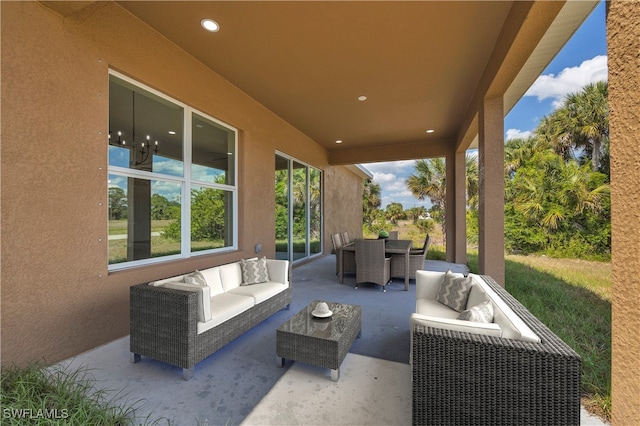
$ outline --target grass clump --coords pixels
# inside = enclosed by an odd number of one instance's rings
[[[109,391],[96,388],[87,369],[73,370],[57,365],[48,368],[40,364],[36,363],[22,368],[14,366],[3,367],[0,380],[1,421],[2,425],[22,425],[26,424],[45,425],[130,425],[137,424],[135,420],[135,404],[120,404],[118,400],[123,396],[118,394],[112,395]],[[147,419],[144,424],[159,424],[159,420],[151,422]]]

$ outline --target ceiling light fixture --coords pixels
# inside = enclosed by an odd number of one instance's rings
[[[344,142],[341,140],[336,140],[335,142],[336,144],[340,144]]]
[[[359,96],[358,99],[358,100],[362,102],[366,100],[367,100],[367,96],[361,95],[363,96]]]
[[[430,129],[426,130],[426,133],[434,133],[434,130],[433,129]]]
[[[201,22],[201,26],[206,30],[210,32],[215,32],[219,31],[220,27],[218,23],[215,21],[211,19],[203,19]]]

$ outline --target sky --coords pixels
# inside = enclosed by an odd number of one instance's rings
[[[607,79],[607,57],[605,23],[605,4],[601,1],[590,15],[505,118],[504,122],[505,140],[518,137],[523,138],[529,136],[536,128],[541,118],[551,113],[560,105],[567,94],[580,91],[586,84]],[[406,209],[419,206],[429,208],[431,204],[428,200],[421,201],[413,197],[405,184],[407,177],[413,172],[414,160],[393,162],[364,164],[363,166],[373,174],[373,182],[380,185],[382,198],[381,208],[384,209],[389,203],[398,202]]]

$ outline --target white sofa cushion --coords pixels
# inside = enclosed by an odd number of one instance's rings
[[[246,311],[254,306],[254,299],[251,297],[228,293],[225,293],[215,296],[210,299],[211,320],[202,323],[198,321],[197,328],[198,334],[208,330]]]
[[[267,265],[266,257],[258,259],[244,259],[240,260],[240,264],[242,273],[242,286],[264,283],[270,281]]]
[[[484,323],[461,320],[456,319],[442,318],[433,316],[429,316],[416,313],[412,313],[410,319],[410,323],[413,329],[413,325],[420,325],[435,328],[444,329],[461,332],[465,332],[498,337],[502,337],[502,331],[500,325],[496,323]]]
[[[224,292],[224,290],[220,276],[219,267],[213,267],[200,271],[204,277],[207,283],[211,290],[211,297],[215,296]]]
[[[289,282],[289,262],[286,260],[271,259],[267,259],[267,265],[269,276],[271,281],[285,284],[288,288]]]
[[[474,279],[474,284],[469,292],[469,296],[467,302],[466,309],[476,306],[486,301],[491,300],[487,294],[484,290],[482,286],[477,284],[477,283]],[[472,278],[473,280],[473,275]]]
[[[198,322],[204,322],[212,320],[212,315],[209,301],[210,301],[210,287],[180,282],[166,282],[161,285],[162,287],[198,293],[197,312],[198,310]]]
[[[264,283],[242,286],[229,291],[230,294],[234,294],[252,297],[254,300],[255,304],[260,303],[285,290],[288,287],[283,284],[275,282],[264,282]]]
[[[227,264],[219,266],[219,271],[222,284],[224,291],[227,292],[231,290],[240,286],[242,282],[242,273],[240,265],[240,262],[235,262],[233,263]]]

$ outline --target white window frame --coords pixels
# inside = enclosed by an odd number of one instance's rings
[[[108,265],[108,272],[132,268],[147,265],[162,263],[169,261],[238,250],[238,129],[211,116],[201,111],[191,107],[125,75],[110,69],[109,76],[114,76],[150,93],[166,100],[182,108],[183,112],[183,161],[184,169],[182,177],[134,169],[108,165],[108,174],[114,174],[125,177],[138,178],[148,180],[160,180],[180,183],[181,187],[181,253],[177,254],[123,262]],[[191,179],[192,143],[192,124],[193,114],[197,114],[220,125],[234,132],[234,163],[233,184],[219,184]],[[232,233],[233,245],[214,249],[191,252],[191,186],[197,186],[222,190],[232,193],[233,216]]]

